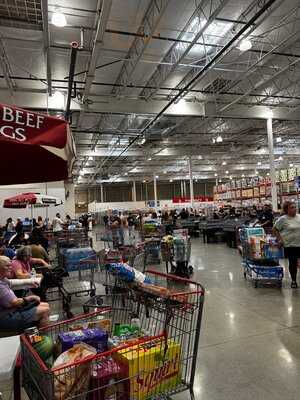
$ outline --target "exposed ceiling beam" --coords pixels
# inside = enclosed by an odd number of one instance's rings
[[[15,81],[11,78],[12,74],[11,68],[9,62],[4,46],[4,45],[2,40],[0,36],[0,66],[2,70],[7,87],[8,90],[11,97],[14,98],[14,91],[16,87],[16,85]]]
[[[157,67],[147,83],[147,86],[153,86],[157,88],[161,86],[175,70],[177,66],[181,63],[201,37],[204,32],[213,21],[228,2],[228,0],[202,0],[200,2],[180,34],[178,38],[179,40],[188,32],[192,31],[193,35],[193,40],[189,43],[179,42],[172,45],[167,53],[162,60],[163,64]],[[148,99],[155,93],[157,89],[151,90],[144,89],[141,94],[144,98]]]
[[[137,31],[138,35],[139,36],[135,36],[130,48],[125,58],[131,60],[128,62],[124,62],[120,72],[116,80],[117,87],[114,87],[112,92],[119,95],[124,91],[124,86],[126,86],[131,78],[141,58],[145,52],[156,29],[170,1],[171,0],[151,0],[146,12],[139,27]],[[139,34],[143,35],[142,38]]]
[[[48,0],[42,0],[41,3],[41,7],[43,23],[43,37],[44,49],[46,68],[47,81],[48,91],[49,96],[53,95],[52,94],[52,78],[51,69],[50,38],[50,33],[48,19]]]
[[[100,1],[98,1],[97,10],[97,14],[96,27],[97,25],[96,33],[94,38],[92,52],[89,61],[88,71],[85,75],[85,86],[83,91],[82,98],[83,104],[89,96],[91,86],[93,81],[95,77],[95,72],[101,48],[103,45],[103,39],[111,8],[112,4],[112,0],[103,0],[100,8]],[[84,108],[80,114],[78,120],[77,126],[80,127],[83,121],[84,113]]]

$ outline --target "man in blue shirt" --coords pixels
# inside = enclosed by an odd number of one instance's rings
[[[7,248],[4,244],[0,243],[0,256],[5,256],[11,259],[13,259],[15,256],[16,255],[14,250],[10,248]]]

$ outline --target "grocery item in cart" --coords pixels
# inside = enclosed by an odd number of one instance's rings
[[[65,352],[67,350],[71,348],[76,344],[80,342],[85,343],[95,348],[98,352],[102,352],[107,350],[108,333],[98,328],[94,328],[92,329],[82,329],[61,333],[58,334],[58,341],[60,345],[61,352]]]
[[[104,400],[125,399],[127,390],[126,389],[126,382],[119,381],[119,377],[121,373],[121,366],[114,359],[110,357],[99,361],[93,365],[92,370],[92,375],[89,392],[88,400]]]
[[[75,248],[61,249],[61,254],[63,258],[63,265],[65,269],[69,272],[78,270],[78,265],[80,261],[85,260],[96,260],[96,254],[94,250],[90,247],[85,247],[81,248]],[[87,265],[82,265],[82,269],[89,269],[91,265],[85,264]]]
[[[108,268],[109,272],[120,277],[120,279],[124,280],[126,282],[147,283],[152,283],[151,279],[141,272],[125,263],[113,263],[108,266]]]
[[[53,361],[53,355],[54,345],[53,341],[50,336],[49,336],[43,335],[45,336],[39,336],[39,340],[34,341],[32,344],[34,348],[41,358],[46,364],[47,366],[51,366]]]
[[[128,392],[126,399],[135,400],[143,400],[156,393],[157,389],[161,393],[167,392],[178,385],[181,379],[180,368],[180,359],[181,347],[179,343],[169,339],[166,344],[164,339],[155,340],[120,350],[112,356],[120,363],[122,370],[123,378],[128,378],[129,383]]]
[[[57,400],[65,400],[69,398],[73,398],[87,391],[90,385],[91,373],[90,374],[92,361],[88,358],[96,355],[96,349],[84,343],[79,343],[59,356],[54,363],[53,368],[61,367],[62,368],[54,372],[54,392],[55,390],[54,399]],[[85,360],[86,358],[86,362],[77,364],[79,362]]]

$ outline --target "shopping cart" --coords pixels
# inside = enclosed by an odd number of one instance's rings
[[[96,232],[96,241],[102,241],[104,245],[104,248],[118,249],[118,247],[124,245],[124,231],[123,229],[113,225],[110,226],[105,228],[105,230],[100,232]]]
[[[72,268],[70,270],[66,269],[67,274],[64,276],[62,284],[60,290],[63,296],[63,309],[69,318],[73,317],[71,310],[72,297],[94,296],[96,292],[95,277],[95,272],[98,268],[98,261],[95,252],[94,254],[94,258],[84,259],[78,260],[72,264]]]
[[[264,229],[259,227],[244,227],[239,229],[239,235],[242,251],[242,268],[245,279],[249,278],[254,284],[255,288],[257,288],[259,283],[272,283],[280,287],[282,286],[282,280],[284,276],[284,269],[279,263],[279,259],[284,257],[282,250],[278,245],[275,238],[266,241],[265,238],[266,238]]]
[[[191,281],[152,271],[147,271],[157,286],[152,285],[148,291],[141,287],[124,286],[128,291],[126,307],[104,306],[93,305],[99,311],[82,316],[41,329],[39,334],[50,336],[55,343],[59,333],[85,327],[92,323],[101,324],[102,320],[111,327],[108,331],[110,337],[107,350],[101,353],[51,368],[46,365],[34,348],[28,336],[22,335],[21,340],[23,383],[28,396],[31,400],[96,399],[104,399],[111,398],[123,400],[165,399],[184,391],[188,391],[194,400],[193,392],[205,289],[200,284]],[[136,335],[126,342],[116,333],[122,324],[132,324],[132,318],[139,322],[139,328],[135,331]]]

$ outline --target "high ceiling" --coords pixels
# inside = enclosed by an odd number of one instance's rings
[[[63,116],[68,96],[68,85],[72,96],[70,120],[77,148],[77,159],[73,172],[74,182],[84,185],[94,185],[104,181],[108,182],[153,180],[153,174],[164,180],[187,179],[188,159],[192,156],[193,172],[196,179],[213,180],[217,174],[219,179],[269,173],[266,118],[272,114],[275,143],[275,157],[277,168],[284,168],[292,163],[300,165],[300,92],[299,87],[300,67],[300,0],[48,0],[1,0],[0,8],[0,101]],[[63,27],[54,26],[51,21],[58,8],[65,14],[67,25]],[[74,79],[70,79],[71,45],[75,40],[80,48],[72,53],[76,57]],[[253,46],[247,51],[241,50],[247,39]]]

